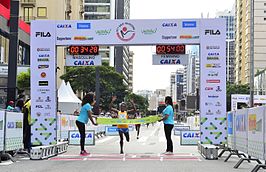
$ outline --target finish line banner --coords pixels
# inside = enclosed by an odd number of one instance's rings
[[[146,117],[137,119],[122,119],[114,118],[116,119],[110,118],[97,118],[97,124],[117,125],[120,124],[141,124],[157,122],[159,120],[163,118],[159,116],[148,116],[150,117]]]

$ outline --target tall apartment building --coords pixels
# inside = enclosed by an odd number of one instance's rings
[[[250,83],[250,17],[250,1],[242,0],[236,0],[236,40],[235,44],[236,56],[236,69],[235,67],[236,81],[234,82],[241,84]],[[254,72],[260,71],[265,69],[266,63],[265,57],[266,51],[266,31],[265,33],[266,27],[266,0],[254,0],[254,20],[254,36]]]
[[[226,81],[230,83],[234,83],[235,78],[235,74],[234,70],[235,66],[235,13],[234,9],[230,11],[227,10],[223,11],[221,11],[216,13],[216,17],[226,19]]]
[[[79,20],[83,19],[83,15],[84,11],[83,6],[83,0],[29,0],[20,0],[20,19],[24,20],[25,22],[29,24],[33,20]],[[59,87],[61,83],[61,79],[59,77],[64,74],[65,70],[65,56],[66,54],[65,47],[57,47],[57,68],[58,66],[57,75],[57,87]]]
[[[114,19],[115,13],[115,0],[84,0],[84,20],[93,20],[110,19]],[[108,46],[100,46],[99,49],[100,54],[102,58],[102,61],[108,62],[110,66],[114,66],[114,47]]]
[[[183,89],[185,84],[184,81],[184,68],[180,68],[175,71],[177,72],[172,72],[170,76],[170,95],[172,98],[174,102],[176,102],[182,99],[184,95]]]
[[[184,95],[195,95],[196,93],[196,87],[198,83],[199,80],[198,79],[200,75],[200,68],[199,51],[199,47],[197,46],[193,46],[186,48],[188,49],[187,54],[189,55],[188,64],[189,65],[184,66],[184,77],[183,79],[185,84],[184,85],[183,89]]]
[[[130,0],[84,0],[84,19],[87,20],[110,19],[129,19]],[[130,53],[129,48],[128,46],[115,46],[117,47],[109,46],[100,46],[100,55],[102,56],[102,60],[104,61],[108,61],[110,66],[114,66],[117,72],[123,74],[124,78],[124,84],[128,86],[128,89],[132,91],[133,87],[132,85],[133,81],[133,73],[130,68],[133,67],[133,61],[132,56],[131,58],[132,53]]]

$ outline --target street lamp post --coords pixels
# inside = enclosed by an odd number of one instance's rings
[[[254,105],[254,0],[251,0],[250,11],[251,9],[250,14],[250,107],[253,107]]]

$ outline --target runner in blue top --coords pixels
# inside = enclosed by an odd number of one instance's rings
[[[166,108],[163,111],[163,118],[159,121],[163,121],[164,123],[164,127],[165,135],[167,142],[167,148],[165,153],[163,153],[169,155],[173,154],[173,145],[171,137],[171,133],[174,126],[174,116],[173,105],[172,98],[169,96],[168,95],[165,99]]]
[[[87,124],[89,118],[93,125],[97,125],[94,121],[92,117],[93,112],[92,111],[92,107],[95,103],[94,98],[94,94],[92,93],[90,93],[86,95],[85,96],[82,101],[82,107],[78,117],[76,121],[76,124],[79,130],[80,136],[80,142],[81,150],[80,155],[88,155],[88,154],[84,148],[85,142],[85,124]],[[76,111],[75,113],[77,113]]]

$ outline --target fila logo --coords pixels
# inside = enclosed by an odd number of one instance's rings
[[[207,34],[212,35],[220,35],[221,34],[219,30],[213,31],[215,30],[205,30],[205,35],[209,35]]]
[[[36,35],[34,36],[39,37],[51,37],[51,36],[50,32],[44,33],[46,32],[36,32]]]

